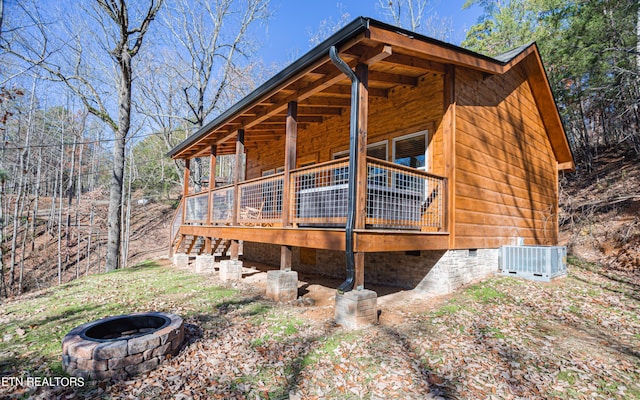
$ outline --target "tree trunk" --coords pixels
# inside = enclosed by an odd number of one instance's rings
[[[62,212],[63,192],[62,188],[63,172],[64,148],[64,136],[61,135],[60,159],[59,162],[59,189],[58,202],[57,235],[58,239],[57,244],[58,257],[57,261],[58,275],[58,285],[62,284],[61,283],[62,263],[61,247],[62,239],[61,229],[62,225]]]
[[[41,183],[40,182],[41,178],[42,162],[42,147],[40,147],[38,153],[38,161],[34,194],[34,205],[31,224],[31,252],[35,252],[35,240],[36,236],[37,220],[39,205],[39,199]]]
[[[123,267],[127,268],[127,264],[129,249],[130,228],[131,208],[131,189],[132,179],[133,161],[132,150],[130,150],[129,155],[129,172],[127,193],[126,202],[126,215],[124,220],[125,222],[124,238],[123,255]]]
[[[79,214],[82,183],[81,180],[82,174],[81,174],[83,151],[85,145],[81,144],[79,152],[78,161],[77,175],[76,194],[76,207],[75,211],[76,229],[77,238],[76,259],[76,279],[79,278],[80,258],[81,251],[80,250],[81,241],[80,226],[80,218]]]
[[[114,142],[114,160],[110,186],[111,184],[108,215],[108,237],[106,263],[105,268],[106,272],[112,271],[118,269],[121,264],[119,253],[121,246],[122,221],[121,219],[123,184],[123,180],[125,165],[125,159],[126,137],[130,127],[131,95],[131,89],[132,85],[131,76],[131,59],[125,46],[118,55],[120,68],[118,81],[119,87],[119,110],[118,129],[116,133],[116,139]]]
[[[4,240],[4,203],[5,183],[3,177],[0,177],[0,297],[7,296],[5,285],[4,272],[4,253],[2,244]]]
[[[87,239],[87,246],[86,265],[85,276],[87,276],[89,272],[91,255],[91,250],[92,234],[94,218],[94,208],[93,203],[91,206],[89,224],[89,231]]]
[[[21,248],[21,255],[19,275],[18,282],[18,295],[22,294],[23,283],[24,269],[24,265],[26,254],[26,248],[27,238],[29,230],[29,223],[26,219],[23,230],[23,234]]]
[[[77,147],[77,136],[74,135],[74,140],[72,149],[71,154],[71,163],[67,187],[67,205],[66,228],[66,257],[65,262],[68,263],[69,261],[71,242],[71,213],[74,190],[73,192],[74,181],[75,161],[75,155]]]

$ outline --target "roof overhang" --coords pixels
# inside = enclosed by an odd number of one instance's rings
[[[186,159],[209,155],[212,144],[217,146],[217,154],[230,154],[235,152],[235,138],[239,129],[245,130],[245,147],[260,146],[283,137],[286,111],[289,102],[298,101],[298,127],[320,123],[325,119],[348,111],[350,103],[350,81],[334,66],[329,58],[329,50],[333,45],[338,48],[341,57],[353,68],[358,63],[369,63],[369,97],[385,97],[394,87],[416,85],[421,77],[427,74],[444,74],[447,65],[455,65],[480,71],[489,74],[501,74],[522,63],[525,69],[535,98],[559,164],[574,163],[571,153],[537,48],[534,43],[497,58],[492,58],[443,42],[368,18],[359,17],[314,48],[172,149],[167,155],[175,159]]]

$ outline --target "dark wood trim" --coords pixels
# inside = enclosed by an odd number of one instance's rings
[[[344,229],[261,227],[225,226],[183,225],[180,229],[180,235],[206,236],[237,241],[242,240],[251,242],[268,243],[285,246],[313,248],[340,251],[345,251],[345,238]],[[359,253],[431,250],[447,250],[449,234],[445,233],[411,231],[377,230],[363,229],[355,231],[355,251]]]
[[[355,246],[357,252],[385,252],[408,251],[431,250],[444,250],[448,249],[449,233],[421,233],[409,231],[390,231],[360,230],[355,233]]]

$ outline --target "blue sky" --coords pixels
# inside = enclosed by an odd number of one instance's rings
[[[379,0],[271,0],[273,15],[268,25],[260,55],[267,65],[272,63],[287,64],[305,53],[310,49],[309,42],[310,33],[318,30],[322,20],[329,18],[338,22],[343,11],[349,13],[351,21],[359,16],[365,16],[387,22],[378,5]],[[454,30],[451,41],[455,44],[459,44],[464,38],[468,29],[475,24],[482,10],[475,6],[469,9],[461,10],[465,0],[436,0],[431,2],[433,10],[440,18],[451,18]]]

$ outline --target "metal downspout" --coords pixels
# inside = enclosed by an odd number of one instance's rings
[[[360,98],[359,87],[360,82],[354,71],[350,68],[346,62],[339,57],[338,52],[335,46],[330,46],[329,55],[331,60],[339,70],[349,77],[352,83],[351,98],[350,133],[349,163],[348,180],[348,201],[346,227],[346,271],[347,275],[346,279],[337,289],[339,293],[349,292],[353,289],[355,278],[354,232],[356,200],[356,188],[358,145],[358,122],[359,96]]]

